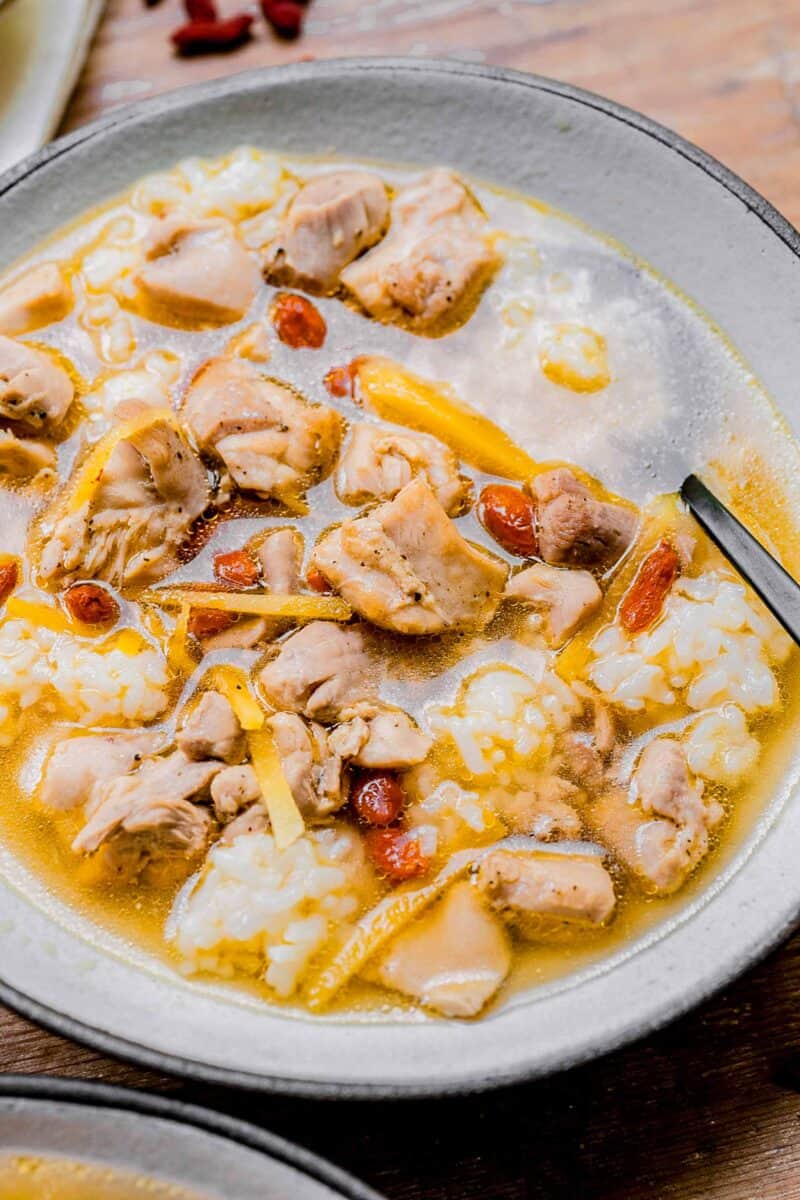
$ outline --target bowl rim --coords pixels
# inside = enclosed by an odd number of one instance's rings
[[[721,958],[672,1004],[653,1003],[648,1011],[623,1020],[555,1064],[536,1065],[523,1061],[512,1069],[487,1076],[481,1069],[467,1068],[448,1074],[446,1080],[422,1079],[402,1083],[360,1082],[339,1083],[230,1068],[159,1050],[94,1027],[79,1018],[66,1015],[0,979],[0,1002],[19,1014],[64,1037],[124,1061],[192,1081],[319,1099],[364,1098],[403,1098],[469,1094],[518,1083],[572,1067],[612,1051],[658,1029],[685,1014],[764,957],[795,928],[800,920],[800,888],[797,896],[782,906],[773,926]],[[304,77],[335,78],[372,72],[387,76],[423,74],[476,79],[548,93],[589,108],[658,142],[713,179],[736,198],[784,244],[796,259],[800,259],[800,233],[757,191],[711,155],[668,128],[626,106],[570,84],[511,69],[452,60],[379,56],[336,58],[244,71],[213,80],[185,86],[112,111],[49,144],[0,175],[0,198],[41,169],[112,129],[169,112],[173,114],[233,93],[245,94],[275,84],[302,82]]]
[[[8,1074],[0,1076],[0,1101],[51,1102],[75,1107],[108,1109],[146,1118],[157,1118],[221,1138],[292,1168],[309,1178],[329,1188],[344,1200],[383,1200],[380,1194],[347,1172],[312,1151],[266,1129],[225,1113],[175,1098],[118,1085],[81,1079],[68,1079],[41,1075]]]

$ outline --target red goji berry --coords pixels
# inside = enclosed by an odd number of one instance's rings
[[[190,21],[172,33],[171,39],[179,55],[188,56],[210,53],[231,51],[249,40],[254,18],[249,14],[241,14],[224,20],[212,21]]]
[[[367,852],[379,873],[387,877],[393,882],[400,882],[425,874],[430,866],[430,859],[423,853],[418,839],[410,836],[408,832],[398,825],[384,828],[373,828],[366,832],[364,839]]]
[[[287,39],[296,39],[301,32],[305,14],[303,5],[295,0],[261,0],[261,9],[264,16],[275,32],[280,36]]]
[[[330,594],[333,590],[332,586],[320,571],[315,567],[311,567],[308,571],[306,578],[308,586],[313,590],[321,594]]]
[[[184,5],[188,18],[192,21],[215,22],[220,18],[214,0],[184,0]]]
[[[14,558],[0,564],[0,605],[4,604],[19,583],[19,564]]]
[[[538,550],[535,517],[535,507],[531,498],[519,489],[510,485],[490,484],[483,488],[479,500],[478,512],[482,524],[497,542],[510,553],[524,557],[535,556]]]
[[[321,314],[312,302],[305,297],[292,293],[280,293],[276,298],[271,310],[271,319],[280,340],[294,349],[299,348],[319,349],[323,345],[327,331],[327,326]]]
[[[202,639],[227,630],[236,622],[237,618],[235,614],[220,610],[196,608],[191,611],[188,622],[188,632],[197,639]]]
[[[360,771],[356,776],[350,790],[350,803],[358,818],[365,823],[374,827],[386,827],[398,819],[406,803],[406,795],[394,772],[382,770]]]
[[[638,633],[651,626],[661,612],[667,596],[680,571],[680,562],[677,552],[669,542],[661,541],[642,562],[636,577],[623,598],[619,611],[620,623],[629,633]]]
[[[354,398],[357,373],[357,359],[349,364],[331,368],[325,376],[323,381],[326,388],[331,395],[338,398]]]
[[[116,622],[120,615],[119,602],[103,587],[95,583],[73,584],[65,593],[64,602],[73,619],[87,625],[107,625]]]
[[[246,588],[254,586],[258,581],[260,572],[258,565],[246,550],[242,549],[214,555],[214,574],[219,581],[230,585],[236,588]]]

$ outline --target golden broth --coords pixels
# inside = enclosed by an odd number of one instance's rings
[[[463,401],[492,418],[539,463],[572,462],[615,492],[643,504],[655,494],[672,492],[686,471],[712,463],[738,509],[783,554],[789,567],[800,568],[800,458],[774,410],[734,352],[683,298],[617,248],[535,202],[491,188],[475,189],[492,222],[508,232],[509,261],[468,322],[445,338],[427,339],[367,320],[336,300],[315,300],[329,327],[324,350],[299,354],[276,342],[267,371],[352,418],[358,411],[348,400],[331,401],[322,384],[326,371],[359,354],[386,354],[428,379],[448,381]],[[45,812],[36,800],[31,758],[40,762],[58,713],[33,711],[12,746],[0,750],[0,771],[7,782],[0,796],[0,838],[58,898],[91,918],[99,927],[156,957],[172,957],[163,929],[174,898],[191,866],[169,878],[114,883],[102,878],[68,849],[80,823],[78,815]],[[618,912],[612,926],[569,941],[520,947],[514,990],[593,964],[682,910],[734,857],[790,764],[790,734],[800,716],[800,691],[793,654],[777,671],[783,711],[761,719],[755,730],[764,747],[758,773],[725,794],[726,817],[707,857],[682,890],[667,899],[652,899],[618,865],[613,868],[622,885]],[[133,300],[119,305],[135,343],[127,358],[114,360],[87,323],[84,301],[60,324],[37,331],[30,340],[59,349],[71,362],[87,412],[98,383],[166,346],[179,363],[170,394],[179,395],[199,366],[262,317],[275,290],[265,286],[241,323],[205,330],[153,324]],[[399,677],[387,681],[386,699],[416,713],[443,696],[443,673],[458,671],[468,650],[507,652],[519,618],[504,612],[478,638],[453,637],[429,640],[424,647],[387,636]],[[568,370],[536,370],[529,325],[544,320],[590,323],[610,365],[601,385],[565,387]],[[59,258],[75,277],[87,252],[104,244],[105,231],[115,220],[141,224],[142,214],[126,196],[53,238],[32,260]],[[232,520],[215,523],[210,543],[178,572],[180,582],[209,582],[210,553],[241,545],[274,510],[254,503]],[[42,504],[42,494],[27,487],[0,491],[0,517],[7,541],[0,550],[20,554],[30,521]],[[309,492],[310,515],[301,523],[309,544],[326,527],[353,512],[338,502],[330,479]],[[336,1001],[339,1009],[387,1007],[386,994],[358,981]],[[58,452],[62,471],[71,469],[81,433],[72,423]],[[499,552],[473,514],[461,524],[466,537]],[[605,607],[593,629],[610,620],[624,588],[612,580]],[[135,605],[124,605],[124,619],[151,641],[154,631],[143,626]],[[701,534],[697,568],[722,561]],[[644,718],[626,713],[621,722],[625,739],[641,733]],[[513,246],[523,238],[536,245],[537,252],[515,266]],[[675,712],[664,708],[644,719],[649,726],[674,720]],[[631,579],[639,557],[619,568],[619,579]],[[564,674],[580,650],[577,641],[564,654]],[[492,477],[471,470],[476,492]],[[303,176],[327,165],[293,164]]]
[[[0,1200],[204,1200],[200,1194],[177,1185],[161,1182],[103,1165],[79,1162],[61,1158],[42,1157],[24,1154],[0,1154]]]

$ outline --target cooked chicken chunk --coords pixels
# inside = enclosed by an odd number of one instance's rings
[[[614,848],[624,863],[637,874],[648,889],[657,894],[669,894],[682,885],[688,875],[708,852],[710,833],[722,818],[722,808],[714,801],[704,799],[700,786],[691,780],[684,752],[677,742],[660,737],[648,745],[634,774],[629,794],[618,788],[609,790],[592,808],[592,823]]]
[[[506,588],[506,596],[528,603],[544,614],[544,629],[548,642],[555,647],[562,645],[587,620],[598,611],[602,603],[602,592],[593,576],[588,571],[557,568],[544,563],[537,563],[512,576]]]
[[[190,760],[220,759],[230,764],[240,762],[244,756],[244,737],[241,725],[229,701],[219,692],[210,690],[205,692],[185,719],[175,739],[178,746]]]
[[[270,828],[270,822],[268,813],[264,805],[260,803],[255,803],[243,811],[230,822],[225,828],[222,840],[225,844],[229,844],[241,835],[268,832]]]
[[[72,843],[72,849],[79,853],[92,853],[105,841],[119,834],[157,833],[162,846],[191,855],[202,849],[208,836],[210,821],[208,813],[190,801],[194,798],[206,798],[211,781],[222,768],[220,762],[192,762],[179,750],[166,757],[148,760],[137,771],[101,783],[94,789],[88,821]]]
[[[156,752],[163,741],[163,736],[157,733],[123,733],[66,737],[55,745],[45,764],[39,795],[40,801],[52,809],[69,810],[87,802],[95,784],[104,783],[130,771],[145,757]]]
[[[275,708],[303,714],[318,721],[336,721],[342,711],[362,699],[368,699],[374,691],[374,669],[362,629],[357,626],[344,627],[332,622],[316,621],[293,633],[281,643],[277,655],[262,669],[260,681],[267,698]]]
[[[433,328],[461,312],[464,301],[474,298],[495,269],[497,258],[488,241],[485,217],[462,182],[448,170],[434,169],[398,191],[393,203],[389,232],[380,245],[341,271],[341,281],[368,313],[382,320],[405,321],[419,328]]]
[[[636,533],[637,517],[633,511],[623,505],[596,500],[568,469],[559,468],[536,477],[532,484],[538,501],[539,547],[542,558],[550,564],[608,568],[626,551]]]
[[[74,386],[67,372],[43,351],[8,337],[0,336],[0,418],[14,421],[36,433],[51,433],[61,424],[74,398]]]
[[[475,1017],[496,993],[508,974],[511,964],[511,949],[508,936],[501,924],[487,909],[475,887],[466,881],[454,885],[433,910],[393,939],[388,949],[368,971],[369,977],[384,986],[406,994],[446,1017]]]
[[[218,358],[210,361],[195,377],[185,398],[183,416],[202,450],[213,453],[222,460],[239,488],[255,492],[264,498],[292,501],[310,485],[327,475],[333,466],[341,438],[341,418],[332,408],[308,403],[290,386],[268,378],[250,360]]]
[[[335,753],[353,765],[371,769],[403,769],[422,763],[431,749],[432,738],[421,731],[415,721],[403,710],[364,701],[343,712],[343,722],[328,736],[328,744]]]
[[[7,430],[0,430],[0,475],[11,476],[18,479],[30,478],[45,470],[53,471],[57,464],[57,456],[54,448],[51,444],[30,438],[20,438]]]
[[[61,319],[71,308],[73,299],[71,289],[60,267],[54,262],[38,264],[0,292],[0,334],[7,335],[25,334]]]
[[[284,775],[300,811],[307,821],[326,816],[340,808],[347,799],[342,787],[342,759],[329,748],[326,730],[315,722],[308,723],[295,713],[278,712],[268,722],[274,738]]]
[[[495,850],[485,857],[478,868],[478,883],[489,899],[494,909],[503,915],[527,938],[534,940],[570,925],[601,925],[608,921],[615,909],[615,896],[612,878],[600,859],[562,854],[541,854]]]
[[[269,249],[263,272],[268,282],[323,293],[333,292],[338,285],[340,271],[382,237],[388,225],[389,203],[385,186],[378,176],[370,172],[353,170],[321,175],[307,182],[293,199],[282,221],[277,235]]]
[[[211,780],[210,791],[215,813],[219,821],[223,823],[229,821],[239,813],[261,799],[261,790],[254,769],[250,763],[225,767]]]
[[[420,433],[394,432],[380,426],[357,422],[351,429],[350,438],[341,457],[336,476],[336,492],[345,504],[361,505],[372,501],[392,499],[413,477],[420,476],[425,480],[448,515],[458,515],[468,505],[471,489],[470,481],[459,473],[457,459],[451,450],[432,436]]]
[[[260,566],[263,585],[268,591],[283,595],[295,594],[301,590],[300,583],[304,549],[303,535],[293,528],[282,528],[271,532],[254,548]]]
[[[366,516],[348,521],[324,536],[314,551],[313,563],[360,615],[380,626],[404,634],[434,634],[450,628],[485,626],[496,611],[507,574],[506,565],[464,539],[421,477],[408,483],[394,499],[369,512]]]
[[[259,283],[258,269],[228,224],[222,221],[193,221],[175,214],[156,221],[144,247],[145,262],[137,274],[137,284],[146,298],[182,321],[219,323],[240,320],[255,298]]]
[[[46,540],[41,554],[40,569],[45,579],[101,578],[118,585],[142,584],[158,580],[174,568],[177,548],[186,536],[193,522],[209,506],[211,494],[205,469],[177,430],[167,420],[159,420],[116,445],[102,470],[93,497],[74,512],[61,513],[57,504],[52,518],[45,523]]]

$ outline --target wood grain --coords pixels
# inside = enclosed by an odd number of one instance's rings
[[[108,1079],[137,1086],[164,1088],[264,1123],[347,1166],[397,1200],[700,1200],[793,1200],[800,1192],[800,936],[712,1001],[668,1028],[622,1051],[558,1077],[479,1098],[417,1103],[311,1103],[183,1085],[113,1061],[43,1032],[0,1010],[0,1069]],[[315,0],[305,37],[297,44],[279,43],[260,27],[257,41],[233,55],[185,62],[172,58],[166,37],[181,15],[177,0],[147,10],[139,0],[112,0],[64,126],[72,128],[122,102],[232,71],[314,57],[385,53],[459,57],[508,65],[568,80],[620,100],[681,131],[745,177],[791,219],[800,223],[800,6],[790,0],[544,0],[524,3],[516,0]]]

